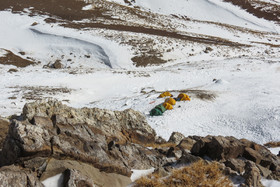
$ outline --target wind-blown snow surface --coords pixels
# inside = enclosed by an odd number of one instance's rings
[[[224,23],[232,25],[254,29],[258,30],[274,32],[280,33],[280,29],[277,25],[263,19],[257,18],[243,10],[229,3],[226,3],[221,0],[135,0],[134,6],[139,6],[145,10],[149,10],[153,12],[157,12],[163,14],[172,15],[186,16],[193,19],[207,21],[211,21],[220,23]],[[125,5],[124,0],[107,0],[112,1]]]
[[[125,67],[130,61],[130,56],[126,49],[113,42],[97,37],[85,33],[84,31],[82,36],[79,32],[54,25],[56,24],[51,25],[47,24],[43,21],[45,17],[36,17],[35,19],[26,15],[13,14],[8,11],[0,12],[0,26],[1,30],[0,39],[0,48],[8,49],[17,54],[20,52],[25,52],[27,56],[31,57],[39,61],[44,65],[50,61],[61,60],[66,67],[77,67],[100,68]],[[127,55],[118,56],[118,54],[127,52]]]

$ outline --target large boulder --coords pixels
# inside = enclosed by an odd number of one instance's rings
[[[155,142],[156,135],[154,131],[147,123],[144,116],[140,113],[130,109],[123,111],[112,111],[100,109],[91,109],[87,108],[79,109],[75,109],[54,101],[38,103],[38,102],[26,104],[24,108],[21,121],[13,120],[10,126],[8,135],[3,146],[2,165],[7,165],[17,163],[23,165],[37,172],[38,177],[44,172],[46,158],[55,158],[60,160],[71,159],[90,164],[101,171],[109,173],[115,173],[127,176],[131,176],[131,169],[148,169],[152,167],[158,167],[166,162],[166,158],[156,151],[147,148],[143,145]]]
[[[185,137],[184,135],[178,132],[173,132],[170,137],[168,141],[168,142],[176,144],[176,145],[180,143]]]
[[[64,126],[62,125],[68,124],[72,125],[77,124],[87,124],[92,130],[101,132],[107,136],[118,139],[120,141],[131,141],[136,143],[143,144],[150,143],[155,141],[156,134],[154,130],[148,124],[144,115],[139,112],[129,109],[122,111],[112,111],[103,109],[91,108],[86,108],[78,109],[72,108],[62,104],[61,102],[53,101],[46,102],[39,102],[29,103],[24,106],[23,111],[23,118],[31,121],[35,116],[46,117],[50,118],[59,129],[59,125]]]
[[[236,158],[242,155],[244,151],[243,144],[235,138],[233,137],[213,136],[208,136],[204,138],[202,138],[194,144],[191,150],[192,154],[199,156],[209,156],[211,159],[216,160],[220,160],[224,159],[225,160],[231,158]]]
[[[195,136],[188,136],[190,137],[183,138],[177,146],[177,147],[181,149],[181,150],[190,151],[195,143],[199,140],[200,140],[201,137]]]
[[[240,158],[250,161],[262,168],[260,173],[264,176],[268,176],[274,179],[278,179],[280,171],[280,160],[277,156],[273,154],[265,147],[248,140],[244,139],[239,140],[233,137],[211,136],[206,136],[208,137],[201,138],[192,146],[191,153],[194,155],[202,157],[206,156],[212,159],[224,162],[227,166],[236,171],[240,173],[244,170],[244,166],[243,162]],[[268,169],[269,171],[265,170]]]

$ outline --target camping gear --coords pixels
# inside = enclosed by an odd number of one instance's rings
[[[163,102],[163,106],[166,108],[164,109],[171,110],[173,109],[173,106],[170,104],[166,102],[164,104]]]
[[[166,101],[164,102],[171,104],[171,105],[175,105],[176,104],[176,100],[173,98],[168,98],[164,100]]]
[[[169,92],[168,91],[161,93],[159,96],[159,98],[170,97],[174,96]]]
[[[178,99],[180,100],[178,101],[186,101],[186,100],[190,101],[190,99],[188,95],[184,93],[180,93],[177,98]]]
[[[150,116],[159,116],[163,114],[167,109],[162,105],[164,104],[159,104],[161,105],[158,105],[151,110],[150,112]]]
[[[150,116],[158,116],[163,115],[163,113],[167,110],[172,110],[174,105],[176,104],[176,101],[186,101],[186,100],[190,101],[190,97],[186,94],[184,93],[180,93],[177,98],[171,98],[174,96],[169,92],[168,91],[161,93],[159,96],[159,98],[170,97],[165,99],[164,103],[160,104],[153,108],[150,112]],[[155,102],[156,101],[153,101],[148,104],[151,104]]]

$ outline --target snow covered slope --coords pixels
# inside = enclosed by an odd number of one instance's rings
[[[80,34],[70,30],[59,28],[53,28],[53,26],[47,25],[44,22],[44,17],[38,17],[35,19],[27,16],[14,14],[4,11],[6,12],[0,12],[1,22],[0,21],[1,33],[0,37],[1,43],[1,48],[12,51],[13,53],[18,54],[24,51],[24,56],[28,56],[39,61],[43,66],[53,61],[59,60],[63,63],[65,67],[83,67],[92,68],[96,67],[101,68],[107,68],[127,66],[131,63],[129,54],[126,55],[120,58],[115,57],[120,53],[126,52],[126,49],[117,45],[116,43],[97,37],[90,36],[86,37],[85,33],[81,38]]]
[[[265,31],[275,32],[279,33],[280,31],[277,25],[263,19],[260,19],[249,13],[229,3],[227,3],[221,0],[151,0],[136,0],[134,1],[130,1],[132,6],[137,6],[150,11],[168,15],[175,15],[182,16],[197,20],[216,22],[221,23],[233,25],[253,29]],[[122,0],[110,0],[124,5],[128,5]]]
[[[53,98],[75,107],[96,107],[120,110],[131,108],[143,112],[150,124],[161,137],[168,138],[173,131],[178,131],[186,135],[215,135],[234,136],[238,138],[246,138],[261,143],[272,141],[279,141],[280,107],[279,101],[280,91],[280,66],[279,62],[280,52],[280,44],[279,25],[274,21],[260,18],[235,5],[219,0],[152,0],[134,0],[130,4],[120,0],[108,1],[95,0],[46,2],[41,0],[23,1],[19,4],[15,0],[3,2],[0,7],[0,67],[0,115],[7,116],[20,113],[25,102]],[[173,110],[165,112],[163,116],[150,117],[148,111],[165,100],[156,98],[163,91],[171,91],[175,96],[181,92],[191,95],[191,102],[178,102]],[[33,62],[33,64],[23,68],[9,62],[20,58]],[[64,65],[61,69],[52,69],[50,64],[59,61]],[[60,6],[51,6],[55,2]]]

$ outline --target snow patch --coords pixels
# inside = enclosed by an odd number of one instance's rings
[[[268,148],[273,154],[278,155],[280,150],[280,147],[275,147],[277,148]]]
[[[89,10],[93,9],[93,5],[91,3],[90,5],[86,5],[86,6],[81,9],[83,10]]]
[[[59,174],[58,174],[52,177],[45,179],[47,180],[42,181],[42,184],[46,187],[62,187],[63,185],[63,173]]]
[[[59,60],[63,63],[65,67],[76,67],[99,68],[104,68],[108,67],[113,68],[122,68],[133,67],[131,60],[131,55],[127,48],[116,43],[99,37],[93,36],[89,31],[82,34],[74,29],[69,29],[55,25],[49,25],[44,23],[43,17],[31,17],[24,15],[13,14],[7,11],[2,11],[0,14],[0,18],[4,20],[0,22],[0,42],[1,40],[0,48],[11,50],[15,54],[22,51],[26,53],[26,55],[35,59],[43,65]],[[30,26],[36,21],[36,26]],[[117,54],[124,54],[120,56]]]
[[[146,170],[132,170],[133,174],[132,172],[131,178],[132,182],[133,182],[142,177],[150,174],[154,172],[155,169],[153,168]]]
[[[264,186],[267,187],[279,187],[280,185],[280,181],[272,180],[262,179],[261,181]]]

